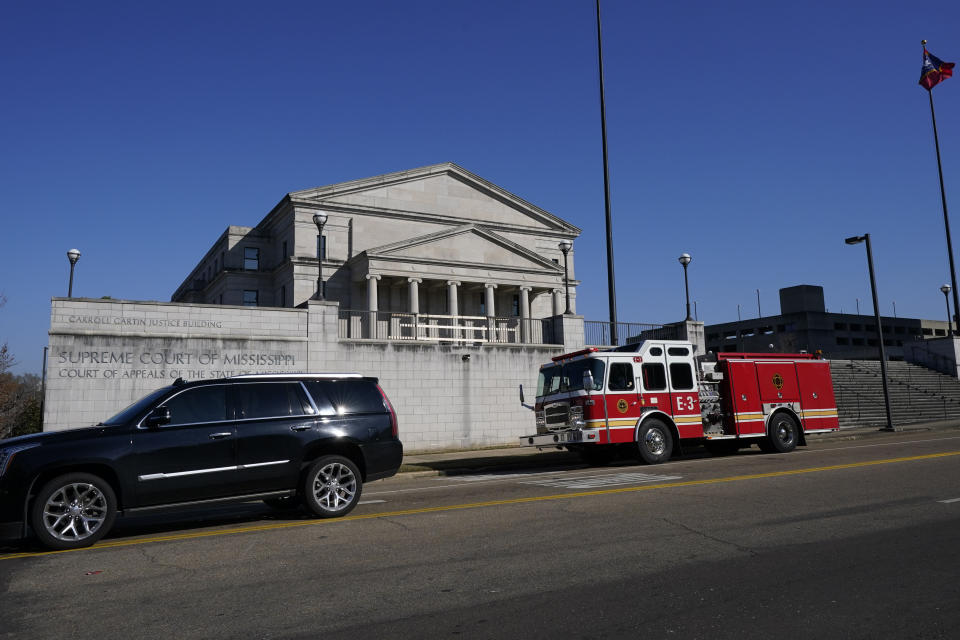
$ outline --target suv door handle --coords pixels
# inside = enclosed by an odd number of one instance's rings
[[[308,424],[299,424],[301,425],[297,425],[291,426],[291,430],[294,431],[304,431],[308,430],[312,428],[312,425]]]
[[[209,435],[209,439],[220,439],[231,436],[233,434],[230,432],[217,432],[219,433],[214,433]]]

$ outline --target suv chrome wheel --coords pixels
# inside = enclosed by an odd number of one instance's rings
[[[316,461],[311,467],[307,475],[305,491],[306,503],[312,512],[321,517],[334,517],[346,514],[356,506],[362,490],[362,483],[359,471],[354,463],[347,458],[340,456],[324,456]]]
[[[76,473],[62,476],[47,483],[38,494],[32,510],[32,524],[36,534],[46,545],[59,549],[76,548],[91,545],[102,537],[111,527],[116,514],[116,501],[112,487],[100,478],[86,473]]]

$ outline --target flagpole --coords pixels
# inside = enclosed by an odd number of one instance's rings
[[[958,296],[955,264],[950,229],[948,211],[943,178],[942,167],[935,113],[931,86],[928,90],[934,136],[939,178],[939,182],[944,220],[951,278],[953,288],[954,310],[960,310],[960,297]],[[955,333],[960,336],[960,311],[955,313],[955,319],[951,319],[955,327]],[[926,45],[926,39],[921,44]]]

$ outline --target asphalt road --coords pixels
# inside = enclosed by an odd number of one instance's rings
[[[362,504],[346,519],[317,521],[294,511],[276,513],[257,503],[205,511],[119,520],[115,534],[91,549],[47,555],[17,548],[0,548],[0,638],[280,638],[442,638],[582,638],[956,637],[960,622],[960,435],[942,433],[897,435],[879,442],[822,442],[786,455],[743,454],[724,458],[688,458],[653,467],[627,464],[599,469],[573,468],[465,476],[400,477],[367,485]]]

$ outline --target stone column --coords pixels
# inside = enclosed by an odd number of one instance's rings
[[[411,325],[412,339],[419,339],[419,291],[418,286],[423,280],[419,278],[408,278],[409,288],[409,311],[412,317],[410,319]]]
[[[529,294],[532,287],[520,287],[520,313],[521,335],[521,342],[526,343],[530,342],[530,307]]]
[[[565,306],[564,308],[563,290],[558,288],[552,291],[552,316],[558,316],[564,313]]]
[[[487,319],[487,341],[492,342],[497,341],[496,331],[495,308],[495,291],[498,284],[489,283],[485,283],[485,308]]]
[[[376,338],[378,302],[378,294],[377,290],[379,281],[382,276],[374,274],[366,274],[367,284],[368,316],[368,338]]]
[[[450,320],[449,324],[454,327],[451,331],[451,338],[455,340],[459,339],[460,333],[458,328],[459,324],[458,288],[462,282],[452,280],[447,282],[448,290],[448,315],[453,316]]]

